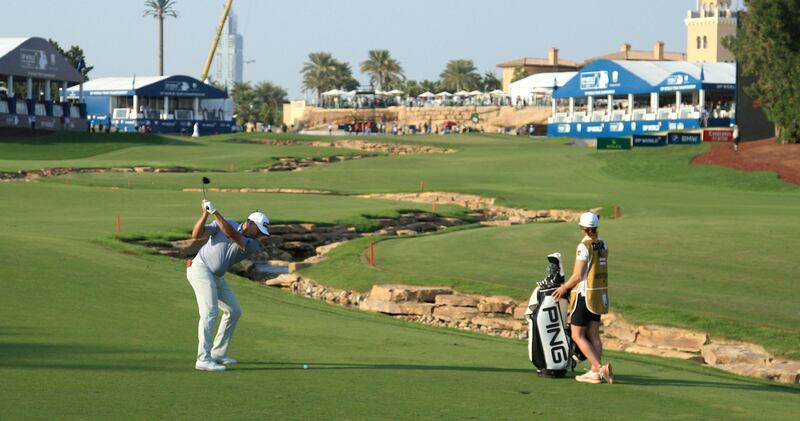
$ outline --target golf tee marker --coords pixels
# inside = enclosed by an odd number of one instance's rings
[[[121,231],[121,223],[120,216],[118,215],[116,215],[116,232],[118,235]]]

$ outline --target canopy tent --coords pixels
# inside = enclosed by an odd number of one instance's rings
[[[476,90],[472,90],[474,91],[469,92],[469,95],[473,96],[477,96],[484,95],[484,93],[480,91]]]
[[[322,93],[321,95],[324,96],[340,96],[346,94],[346,92],[338,89],[333,89]]]
[[[576,72],[557,72],[553,73],[538,73],[511,83],[508,88],[512,99],[520,97],[525,98],[530,97],[532,93],[549,95],[553,92],[553,87],[559,88],[576,75]]]
[[[456,96],[463,97],[467,96],[470,96],[470,93],[464,90],[460,90],[453,95]]]
[[[227,93],[211,85],[206,84],[192,77],[181,75],[173,75],[175,76],[113,77],[95,79],[85,83],[83,88],[86,95],[91,96],[130,96],[137,95],[143,97],[194,97],[208,99],[223,99],[228,98]],[[67,97],[76,97],[79,91],[78,87],[72,87],[67,90]]]
[[[598,60],[587,65],[554,93],[554,98],[560,98],[664,92],[685,91],[704,89],[734,90],[736,68],[734,63],[717,63],[628,61],[624,60]]]
[[[61,54],[46,39],[36,37],[28,38],[0,38],[0,74],[9,76],[25,78],[29,77],[37,79],[56,81],[64,81],[70,84],[76,84],[84,81],[83,75]]]
[[[417,96],[420,98],[430,98],[435,96],[432,92],[428,91],[425,92]]]
[[[451,97],[454,95],[446,91],[443,91],[438,93],[434,96],[439,97]]]
[[[495,89],[495,90],[488,92],[489,95],[496,96],[508,96],[505,92],[499,89]]]
[[[400,95],[404,94],[404,92],[400,90],[396,89],[394,89],[383,93],[390,95]]]

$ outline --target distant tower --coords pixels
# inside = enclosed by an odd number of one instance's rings
[[[697,0],[697,10],[688,12],[685,23],[687,27],[687,60],[697,62],[735,62],[735,56],[721,44],[724,36],[735,35],[737,26],[737,12],[732,10],[731,0]]]
[[[230,11],[214,57],[215,68],[213,80],[231,89],[235,82],[242,82],[243,78],[243,37],[237,31],[237,18],[233,11]]]

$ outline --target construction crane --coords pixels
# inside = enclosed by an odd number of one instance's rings
[[[224,9],[223,13],[222,18],[217,28],[215,37],[212,42],[211,48],[200,77],[200,80],[204,82],[206,81],[211,64],[222,32],[230,9],[232,5],[233,0],[228,0]]]

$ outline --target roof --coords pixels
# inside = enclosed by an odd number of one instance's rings
[[[587,64],[601,59],[616,60],[650,61],[682,61],[686,60],[686,54],[678,52],[664,52],[661,60],[655,58],[653,51],[630,50],[626,51],[619,51],[586,59],[583,63]]]
[[[497,64],[497,67],[503,68],[531,66],[547,66],[570,67],[576,68],[580,67],[582,63],[570,60],[559,58],[556,64],[551,63],[548,58],[535,58],[525,57]]]
[[[552,89],[554,85],[558,87],[562,86],[577,74],[577,72],[550,72],[548,73],[538,73],[510,83],[509,88],[510,90],[523,89],[534,89],[538,88],[543,89]]]
[[[735,89],[736,77],[736,65],[732,63],[704,63],[681,61],[641,61],[619,60],[598,60],[587,65],[553,94],[557,98],[580,97],[592,95],[606,95],[637,94],[655,92],[689,91],[702,89],[729,90]]]
[[[113,77],[100,78],[92,80],[84,84],[83,88],[85,95],[96,96],[132,96],[132,95],[157,97],[161,96],[180,97],[221,98],[228,98],[227,93],[211,85],[206,84],[195,78],[184,75],[172,75],[170,76],[147,76]],[[67,89],[68,96],[77,96],[79,92],[78,86]]]
[[[16,77],[42,79],[57,81],[65,81],[69,83],[79,83],[85,79],[50,42],[42,38],[35,37],[27,38],[0,38],[0,74],[11,75]]]

